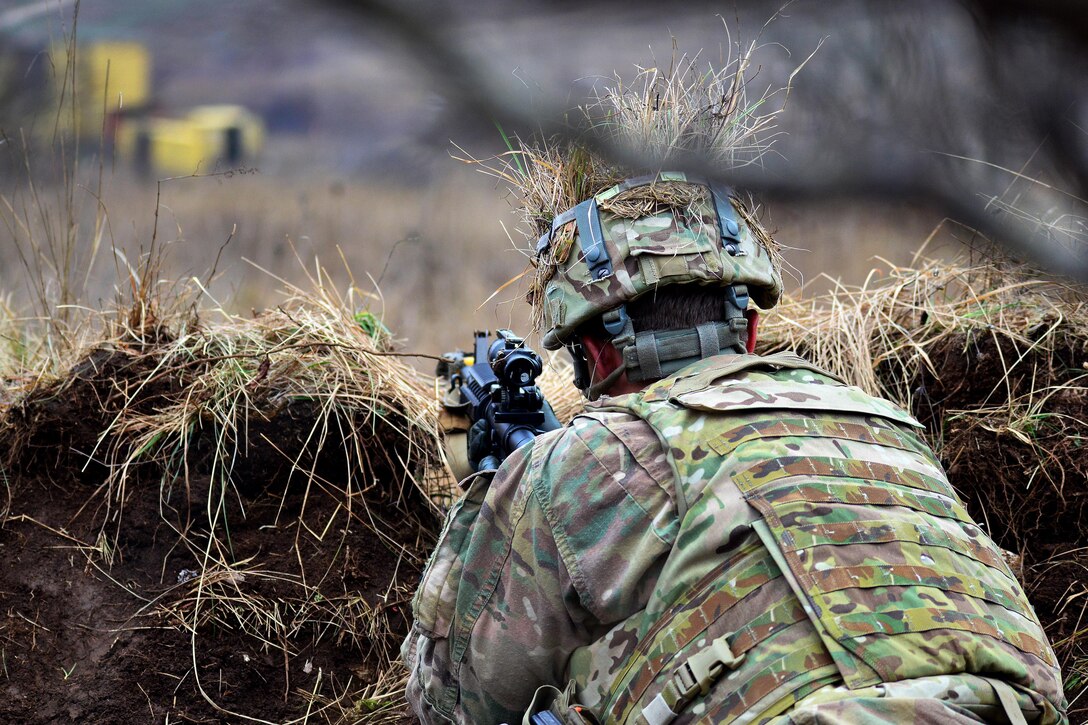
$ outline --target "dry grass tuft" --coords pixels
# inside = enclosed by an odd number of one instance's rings
[[[969,343],[985,338],[1012,343],[1020,352],[1001,360],[1001,385],[986,392],[977,403],[992,408],[992,414],[1005,413],[1007,429],[1016,430],[1026,406],[1051,392],[1037,377],[1032,399],[1017,402],[1011,383],[1014,375],[1034,363],[1034,357],[1052,354],[1058,347],[1088,340],[1088,308],[1082,291],[1039,276],[1026,268],[923,260],[913,267],[897,267],[887,262],[885,269],[873,271],[862,285],[853,288],[838,284],[830,293],[810,299],[788,296],[761,322],[760,335],[763,347],[801,350],[835,374],[869,392],[891,398],[910,410],[929,403],[927,391],[917,385],[925,374],[940,378],[942,373],[930,354],[945,344],[966,336]],[[1075,372],[1073,380],[1088,376]]]
[[[300,689],[299,694],[310,701],[306,719],[336,725],[353,725],[357,723],[380,725],[387,723],[402,723],[406,721],[404,712],[398,707],[403,699],[409,673],[397,661],[389,668],[379,673],[370,681],[356,682],[350,679],[342,685],[333,680],[330,684],[332,696],[325,696]]]
[[[418,376],[392,349],[389,333],[369,312],[353,312],[359,308],[356,289],[344,297],[319,281],[312,293],[291,286],[287,299],[276,308],[247,319],[227,314],[214,327],[190,326],[167,342],[148,351],[151,373],[129,394],[132,402],[149,386],[161,381],[179,381],[180,387],[167,404],[150,411],[135,409],[126,401],[124,412],[103,434],[102,441],[112,440],[110,488],[123,490],[131,466],[146,462],[185,464],[173,456],[186,450],[189,435],[199,428],[213,433],[212,477],[230,480],[248,429],[259,421],[270,421],[294,404],[304,403],[315,412],[314,427],[305,434],[306,442],[322,447],[335,436],[334,445],[345,444],[359,475],[366,476],[379,466],[410,476],[434,455],[435,413]],[[366,434],[386,431],[401,438],[406,458],[382,459],[399,446],[377,451],[362,448]],[[295,458],[290,463],[297,467],[303,459]]]
[[[697,155],[718,168],[728,169],[756,163],[773,146],[777,117],[784,107],[790,87],[751,92],[749,73],[759,39],[744,46],[730,39],[726,28],[728,54],[711,63],[701,53],[681,54],[675,47],[667,68],[655,62],[646,67],[637,66],[634,78],[628,81],[618,74],[590,102],[574,111],[575,124],[582,128],[583,142],[558,139],[504,137],[509,151],[481,160],[459,148],[462,161],[476,166],[484,173],[504,181],[518,193],[524,232],[533,241],[550,228],[554,216],[628,178],[655,169],[665,169],[680,156]],[[684,207],[692,202],[682,190],[678,200],[667,184],[656,187],[646,198],[626,198],[624,203],[612,202],[620,215],[640,216],[645,208],[657,204]],[[593,150],[602,142],[622,149],[641,163],[636,169],[611,161]]]
[[[547,353],[544,358],[545,363],[543,372],[538,378],[537,383],[559,421],[565,425],[576,415],[583,411],[586,401],[583,395],[573,384],[573,365],[565,351]]]
[[[12,380],[25,365],[25,345],[22,326],[8,299],[0,298],[0,407],[9,402],[9,387],[14,384]]]

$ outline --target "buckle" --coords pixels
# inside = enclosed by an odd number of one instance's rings
[[[682,707],[699,695],[707,695],[712,684],[721,676],[724,666],[720,664],[716,664],[702,673],[695,672],[690,663],[686,662],[677,668],[673,676],[676,688],[680,698],[676,704]]]
[[[674,684],[680,697],[672,709],[677,712],[698,695],[705,696],[711,687],[724,673],[727,668],[732,669],[744,659],[744,653],[736,657],[730,649],[727,639],[723,636],[716,639],[706,648],[688,657],[675,671],[673,676]]]
[[[608,333],[613,336],[619,335],[625,328],[629,319],[627,314],[625,304],[603,313],[601,317],[603,326]]]
[[[737,283],[726,287],[725,294],[726,301],[742,312],[747,308],[749,300],[748,290],[746,284]]]

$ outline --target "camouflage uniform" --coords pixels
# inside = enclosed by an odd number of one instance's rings
[[[717,356],[698,362],[636,394],[603,399],[564,429],[544,435],[509,458],[492,481],[480,475],[452,511],[414,602],[415,625],[402,651],[411,673],[408,696],[424,721],[518,722],[538,685],[576,682],[576,698],[607,722],[937,723],[1016,722],[1015,709],[1037,724],[1065,722],[1060,672],[1038,621],[993,543],[969,518],[932,454],[911,430],[917,424],[897,407],[839,383],[794,357]],[[720,646],[729,665],[704,694],[682,707],[674,702],[676,672],[709,650]],[[679,714],[660,718],[663,697]]]

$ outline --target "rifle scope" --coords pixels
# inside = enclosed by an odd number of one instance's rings
[[[555,426],[546,424],[543,395],[534,383],[543,370],[542,359],[533,351],[525,347],[523,339],[507,329],[497,331],[497,337],[492,343],[488,331],[476,331],[472,365],[464,364],[466,356],[462,353],[447,355],[439,370],[461,367],[451,378],[451,384],[460,390],[460,397],[472,422],[486,418],[490,424],[492,454],[480,463],[479,469],[495,468],[514,450],[529,443],[540,433]]]

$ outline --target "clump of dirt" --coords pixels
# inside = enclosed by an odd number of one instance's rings
[[[32,384],[0,409],[0,459],[8,504],[0,525],[0,605],[5,616],[0,619],[0,722],[236,722],[248,717],[273,722],[410,722],[403,710],[403,675],[395,661],[399,643],[407,631],[411,596],[437,527],[433,506],[416,483],[437,455],[428,399],[416,390],[413,374],[353,322],[301,306],[280,315],[238,322],[233,326],[148,340],[129,337],[97,345],[61,375]]]
[[[86,354],[62,377],[37,386],[7,409],[4,416],[5,424],[0,434],[5,466],[12,472],[33,474],[37,470],[69,470],[78,472],[86,481],[103,477],[101,436],[109,428],[111,421],[123,412],[148,412],[162,406],[182,389],[184,383],[175,375],[154,376],[155,356],[144,354],[142,345],[104,345]]]
[[[266,495],[247,502],[246,516],[231,507],[233,559],[247,563],[231,569],[208,567],[201,551],[179,544],[179,520],[162,521],[154,497],[134,496],[110,566],[97,561],[94,546],[99,528],[83,504],[94,491],[75,479],[22,481],[13,498],[13,514],[0,534],[0,550],[8,563],[0,572],[0,593],[6,617],[0,627],[4,674],[0,719],[6,722],[224,722],[237,720],[228,711],[282,723],[314,710],[315,721],[340,721],[341,707],[360,717],[368,711],[366,688],[388,670],[391,644],[407,632],[406,606],[420,569],[419,558],[396,548],[400,545],[417,551],[419,531],[386,515],[384,540],[346,512],[342,501],[323,492],[308,499],[305,518],[282,516],[277,500]],[[348,693],[346,703],[323,716],[319,698],[341,702]],[[194,505],[209,486],[206,479],[194,482]],[[373,692],[368,705],[375,710],[386,704]],[[300,562],[292,547],[298,542],[306,558]],[[300,509],[302,497],[287,504]],[[194,526],[187,536],[201,538]],[[317,580],[304,587],[306,575]],[[324,542],[308,529],[325,534]],[[184,511],[196,520],[200,512]]]

